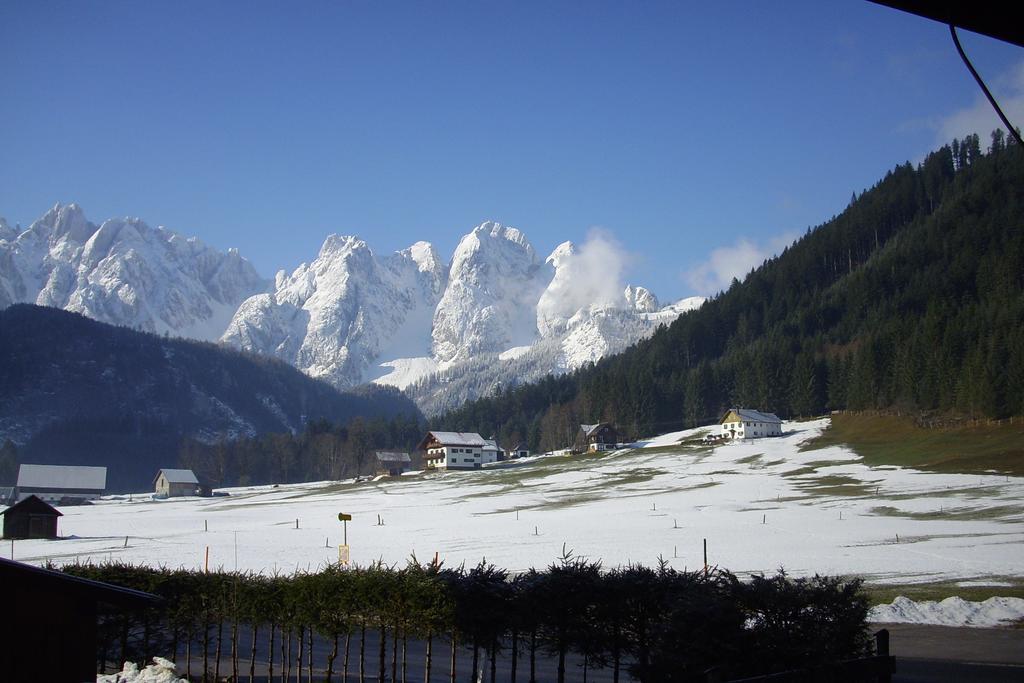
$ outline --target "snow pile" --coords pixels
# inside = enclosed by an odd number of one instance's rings
[[[106,675],[97,675],[96,683],[187,683],[186,678],[179,678],[176,674],[176,665],[167,659],[154,656],[152,664],[141,670],[135,662],[125,662],[122,671]]]
[[[903,596],[899,596],[889,605],[880,605],[872,608],[869,613],[869,621],[879,623],[904,623],[952,626],[987,627],[1004,626],[1024,618],[1024,599],[1009,597],[993,597],[981,602],[971,602],[958,597],[950,597],[939,602],[933,601],[916,602]]]

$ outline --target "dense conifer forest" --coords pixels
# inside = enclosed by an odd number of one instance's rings
[[[0,312],[0,483],[13,483],[19,463],[108,465],[108,490],[147,490],[160,467],[176,467],[180,452],[195,453],[195,444],[182,439],[220,446],[243,437],[277,433],[296,448],[323,433],[325,419],[338,424],[356,423],[341,434],[384,431],[422,419],[415,405],[395,389],[375,386],[344,394],[280,361],[207,343],[165,337],[101,323],[60,309],[15,304]],[[313,478],[314,469],[291,466],[299,457],[279,456],[283,479],[273,479],[276,472],[253,463],[250,469],[223,475],[223,448],[210,447],[211,453],[198,470],[211,475],[211,483],[219,485],[265,475],[264,481],[298,481]],[[353,457],[365,458],[365,450],[382,439],[371,436],[354,442],[361,449]],[[387,420],[400,415],[393,426]]]
[[[563,377],[552,377],[467,404],[432,421],[433,426],[497,436],[505,442],[526,438],[533,449],[551,450],[571,444],[580,423],[614,421],[627,436],[636,437],[715,422],[729,406],[753,407],[791,418],[816,415],[832,409],[923,411],[996,419],[1024,412],[1024,152],[997,130],[985,152],[976,134],[943,147],[916,166],[908,162],[893,169],[875,186],[854,197],[845,211],[817,228],[703,305],[623,353]]]

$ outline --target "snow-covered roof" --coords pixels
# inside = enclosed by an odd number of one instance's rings
[[[157,476],[158,478],[161,472],[169,483],[199,484],[197,477],[191,469],[160,469]]]
[[[598,431],[602,427],[611,427],[611,424],[602,422],[603,423],[589,424],[581,424],[580,427],[586,436],[590,436]]]
[[[107,467],[48,465],[20,464],[17,484],[18,488],[40,488],[64,490],[87,490],[91,491],[102,490],[106,488]]]
[[[432,436],[443,445],[448,446],[468,446],[483,447],[486,441],[477,433],[430,431],[426,437]]]
[[[488,450],[500,450],[495,439],[484,439],[484,448]]]
[[[376,459],[381,462],[391,462],[408,463],[412,461],[409,453],[399,452],[376,451]]]
[[[781,423],[781,419],[776,415],[772,413],[767,413],[745,408],[732,408],[726,416],[734,412],[738,414],[742,421],[767,422]],[[722,421],[724,422],[724,417]]]

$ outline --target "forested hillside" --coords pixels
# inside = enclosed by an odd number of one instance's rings
[[[414,404],[395,389],[373,388],[360,393],[342,393],[280,361],[235,351],[212,344],[164,337],[109,325],[58,309],[19,304],[0,311],[0,443],[13,442],[20,462],[109,466],[108,485],[111,489],[148,488],[159,467],[176,467],[183,437],[209,443],[272,433],[293,434],[322,419],[345,425],[359,416],[368,420],[406,416],[414,425],[421,417]],[[0,451],[0,475],[11,476],[13,446],[6,443]]]
[[[872,188],[854,197],[844,213],[811,230],[795,244],[704,305],[621,354],[567,376],[553,378],[470,403],[433,421],[436,427],[496,434],[509,442],[526,437],[533,448],[554,449],[570,443],[580,422],[613,421],[633,437],[716,421],[728,406],[741,405],[775,412],[785,417],[809,416],[833,409],[876,409],[929,410],[997,418],[1024,412],[1024,152],[997,131],[985,153],[976,134],[941,148],[916,167],[909,163],[896,167]]]

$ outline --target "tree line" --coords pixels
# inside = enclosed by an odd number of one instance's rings
[[[715,422],[731,406],[753,407],[788,417],[807,417],[838,409],[932,411],[995,418],[1024,414],[1024,152],[998,131],[984,152],[977,134],[942,147],[918,165],[900,164],[871,188],[854,197],[844,212],[819,226],[694,311],[689,312],[626,351],[575,372],[500,391],[450,411],[430,423],[438,428],[524,436],[532,449],[549,450],[566,446],[580,423],[613,421],[624,434],[636,437]]]
[[[394,450],[413,453],[424,433],[425,425],[419,415],[411,413],[389,419],[356,417],[344,425],[321,419],[309,422],[300,433],[272,433],[237,439],[223,433],[210,443],[187,438],[180,445],[177,459],[179,467],[193,470],[203,482],[215,486],[241,486],[272,483],[293,483],[321,480],[340,480],[374,473],[376,466],[375,452],[379,450]]]
[[[485,562],[466,570],[411,560],[402,568],[378,565],[345,569],[333,565],[318,572],[288,576],[158,569],[115,563],[64,566],[65,572],[159,595],[165,602],[144,612],[106,615],[97,656],[102,670],[107,662],[144,661],[155,655],[186,662],[182,668],[190,680],[254,679],[258,666],[272,681],[339,680],[406,682],[411,679],[456,681],[456,664],[471,657],[472,681],[497,681],[498,655],[504,655],[502,678],[536,683],[539,657],[556,661],[557,681],[584,680],[594,668],[610,669],[613,681],[703,681],[709,668],[736,677],[830,664],[869,653],[867,602],[859,580],[833,577],[790,578],[783,573],[744,582],[725,570],[678,571],[661,561],[654,569],[636,564],[610,570],[567,551],[545,570],[530,570],[516,576]],[[410,640],[422,644],[422,659],[414,662],[407,655]],[[314,643],[324,655],[314,662]],[[579,671],[566,670],[572,657]]]

